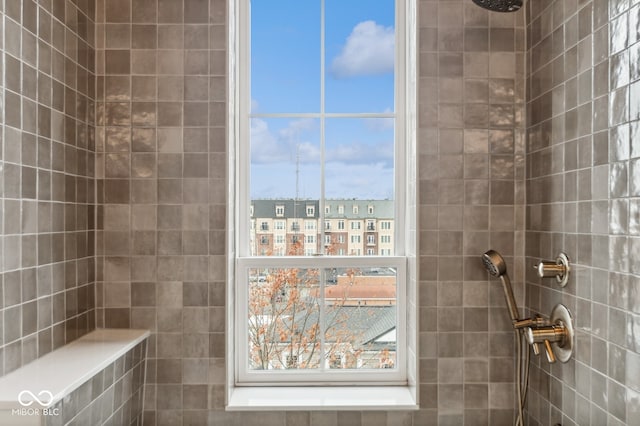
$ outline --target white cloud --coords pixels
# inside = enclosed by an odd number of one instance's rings
[[[305,139],[305,134],[313,132],[316,126],[316,122],[311,119],[305,119],[293,120],[289,122],[287,127],[276,131],[270,129],[267,121],[260,119],[252,119],[250,132],[251,136],[251,162],[257,164],[270,164],[286,162],[294,163],[298,154],[301,163],[318,162],[320,157],[319,147],[315,144]]]
[[[394,153],[393,142],[381,142],[374,144],[368,144],[355,142],[347,145],[343,144],[327,149],[326,158],[326,162],[343,162],[353,164],[367,164],[376,163],[385,164],[389,167],[393,166]]]
[[[341,198],[378,199],[393,198],[394,173],[392,169],[381,163],[359,164],[342,163],[336,162],[327,164],[326,173],[326,196],[329,198]]]
[[[356,25],[347,39],[340,54],[332,60],[331,71],[336,78],[346,78],[361,75],[374,75],[392,72],[394,67],[394,27],[386,27],[379,25],[374,21],[364,21]]]
[[[283,157],[284,153],[275,136],[270,130],[267,122],[260,119],[253,119],[251,122],[250,135],[251,133],[251,152],[252,162],[261,163],[270,163],[280,161],[285,161],[289,156]]]
[[[251,100],[250,109],[252,113],[258,112],[260,106],[258,101],[252,98]]]

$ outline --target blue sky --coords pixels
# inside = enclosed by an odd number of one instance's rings
[[[252,23],[251,94],[252,112],[256,114],[281,113],[319,113],[320,106],[320,1],[255,0],[251,3]],[[394,4],[390,0],[375,1],[375,8],[370,1],[354,0],[346,1],[326,0],[325,53],[325,108],[327,113],[362,112],[393,112],[394,104],[393,94]],[[329,198],[393,198],[393,122],[389,119],[360,119],[332,118],[325,122],[325,196]],[[296,158],[300,165],[298,193],[300,197],[315,198],[320,197],[320,121],[312,118],[275,118],[255,117],[251,124],[251,198],[294,197],[296,192]]]

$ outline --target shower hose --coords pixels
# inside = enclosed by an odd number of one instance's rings
[[[516,381],[518,404],[518,416],[515,423],[515,426],[524,426],[524,411],[527,395],[529,376],[530,351],[526,340],[524,334],[523,330],[519,329],[514,330],[517,343],[517,354]],[[525,359],[523,363],[523,350]]]

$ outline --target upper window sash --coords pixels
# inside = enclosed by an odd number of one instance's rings
[[[313,116],[336,117],[355,117],[370,118],[376,116],[394,119],[394,197],[395,201],[394,216],[395,243],[393,254],[403,256],[405,245],[404,227],[406,198],[405,191],[406,181],[404,164],[406,157],[405,137],[406,133],[406,58],[406,0],[395,0],[395,23],[394,108],[393,113],[328,113],[321,111]],[[250,185],[250,119],[261,115],[252,112],[251,83],[251,48],[250,44],[251,36],[250,31],[239,31],[239,59],[236,65],[239,69],[238,90],[238,128],[239,139],[237,161],[237,173],[239,178],[237,184],[238,213],[239,217],[236,247],[239,257],[251,256],[251,245],[250,230],[244,225],[249,223],[249,208],[245,207],[251,204]],[[250,28],[250,1],[240,0],[240,28]],[[324,207],[324,194],[321,194],[318,215],[322,222],[328,210]],[[344,215],[346,210],[342,204],[337,207],[338,215]],[[270,115],[300,116],[300,114],[276,113]],[[324,228],[321,232],[320,241],[324,241]],[[280,208],[278,216],[287,215]],[[362,214],[368,214],[365,205]],[[320,77],[324,78],[325,73],[321,72]]]

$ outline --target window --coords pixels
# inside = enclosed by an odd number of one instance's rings
[[[261,222],[260,230],[261,229],[263,231],[268,231],[269,229],[268,222]]]
[[[415,81],[415,66],[404,68],[415,44],[415,29],[408,30],[405,13],[415,13],[415,0],[383,0],[379,2],[322,0],[298,1],[235,0],[230,3],[231,59],[229,133],[233,152],[228,157],[234,206],[228,212],[234,234],[229,243],[229,295],[231,318],[228,338],[230,387],[323,384],[380,384],[404,386],[416,377],[415,325],[407,325],[407,318],[415,318],[415,295],[407,300],[407,289],[416,289],[414,263],[406,260],[416,252],[407,243],[405,223],[415,223],[415,207],[407,208],[407,190],[414,187],[415,167],[409,167],[415,136],[406,132],[407,124],[415,128],[415,88],[407,89],[406,81]],[[397,225],[391,243],[397,255],[383,257],[346,244],[345,220],[338,221],[338,243],[334,243],[321,225],[329,212],[327,200],[337,206],[338,214],[345,215],[345,204],[353,209],[343,219],[359,213],[358,203],[388,201],[389,209],[378,209]],[[250,248],[252,233],[247,206],[257,199],[274,200],[275,213],[293,233],[300,230],[299,218],[314,217],[314,235],[286,235],[286,248],[277,255],[253,255]],[[388,271],[383,284],[391,302],[383,307],[367,305],[366,293],[348,290],[376,282],[379,270]],[[354,47],[367,43],[375,48],[365,64],[353,55]],[[378,324],[395,338],[382,342],[368,334],[372,324]],[[315,244],[317,238],[330,244],[314,249],[303,247],[305,243]],[[362,233],[349,236],[352,243],[361,244]],[[382,365],[379,359],[391,356],[395,363]],[[353,221],[350,229],[361,230],[361,222]],[[251,276],[265,276],[265,282],[251,281]],[[335,276],[335,284],[327,279]]]
[[[277,220],[279,221],[275,221],[275,229],[278,230],[284,230],[285,228],[285,222],[281,220]]]
[[[341,354],[333,354],[329,359],[329,368],[333,369],[337,369],[342,368],[342,358]]]
[[[325,215],[327,215],[331,213],[331,209],[330,206],[326,205],[328,206],[325,206]]]
[[[325,245],[328,245],[332,243],[331,235],[329,234],[325,234],[324,239]]]
[[[267,245],[269,244],[269,240],[268,236],[261,236],[261,244],[263,245]]]
[[[391,236],[387,235],[381,235],[380,238],[380,243],[390,243],[391,241]]]
[[[276,243],[279,244],[284,244],[285,240],[284,239],[284,235],[278,235],[274,238],[276,238]]]
[[[370,205],[369,207],[368,205],[368,214],[370,215],[374,214],[374,207]]]
[[[316,222],[314,221],[305,221],[305,230],[315,230],[316,228]]]
[[[298,356],[296,355],[287,355],[286,360],[286,368],[288,369],[297,368],[298,366]]]
[[[381,222],[381,229],[384,230],[390,230],[391,228],[391,222],[389,221],[385,221]]]
[[[376,241],[375,235],[367,235],[367,244],[371,245],[375,245]]]
[[[370,248],[369,247],[366,251],[367,256],[371,256],[375,254],[375,250]]]
[[[375,231],[375,222],[371,221],[368,221],[367,226],[367,230],[370,231]]]
[[[331,222],[329,221],[325,221],[325,230],[331,230]]]

